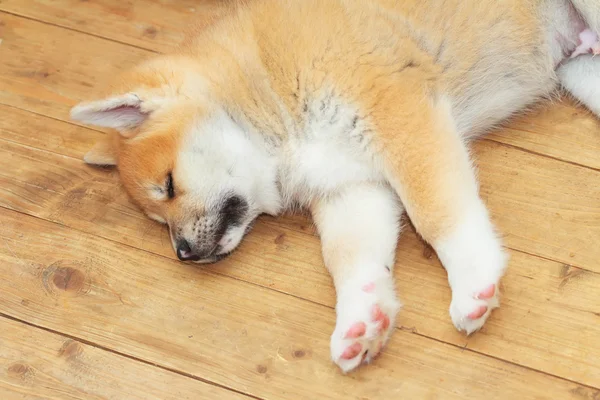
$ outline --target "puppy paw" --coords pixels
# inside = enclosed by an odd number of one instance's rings
[[[503,249],[501,242],[496,234],[483,204],[474,205],[461,223],[457,225],[453,232],[435,245],[439,257],[447,271],[449,283],[452,290],[452,299],[449,311],[453,323],[458,330],[470,334],[480,329],[489,317],[493,309],[498,307],[499,282],[505,271],[508,260],[508,256]]]
[[[453,323],[458,330],[470,334],[480,329],[483,325],[491,313],[491,311],[499,306],[497,284],[493,283],[488,285],[480,285],[480,287],[472,287],[458,288],[453,291],[452,301],[450,307],[450,315]]]
[[[462,263],[458,266],[447,267],[452,291],[452,299],[449,311],[454,326],[460,331],[465,331],[468,335],[478,330],[482,327],[494,309],[499,307],[499,281],[505,269],[507,257],[500,246],[489,247],[487,252]]]
[[[337,320],[336,327],[331,337],[331,352],[332,360],[340,367],[343,372],[349,372],[363,363],[369,363],[379,354],[391,335],[395,326],[395,318],[400,306],[395,293],[393,281],[390,273],[378,279],[360,279],[346,285],[339,292],[337,308]]]

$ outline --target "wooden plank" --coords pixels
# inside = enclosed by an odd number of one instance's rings
[[[136,0],[128,1],[108,0],[92,1],[70,0],[3,0],[0,4],[0,9],[8,12],[49,23],[140,47],[158,52],[169,52],[184,38],[184,32],[190,24],[202,22],[217,16],[226,9],[227,0],[172,0],[150,1]]]
[[[144,400],[189,399],[248,399],[248,397],[136,361],[80,342],[61,335],[51,333],[5,318],[0,318],[0,344],[0,396],[3,400],[22,399],[136,399]]]
[[[600,395],[597,390],[402,331],[397,331],[385,353],[372,366],[342,377],[328,359],[328,337],[333,325],[333,309],[236,280],[215,275],[205,269],[189,266],[5,209],[0,209],[2,224],[0,254],[0,305],[6,314],[76,337],[81,336],[104,347],[257,396],[269,399],[292,398],[344,399],[349,398],[468,398],[573,399]]]
[[[83,129],[76,125],[65,123],[60,123],[53,121],[49,118],[16,108],[11,107],[0,104],[0,137],[5,140],[15,143],[21,143],[39,149],[79,159],[99,140],[103,137],[104,133],[89,129]]]
[[[93,96],[94,89],[104,87],[108,81],[120,71],[132,66],[152,53],[147,51],[18,17],[0,12],[0,59],[0,103],[6,104],[68,121],[70,107],[80,100]]]
[[[488,136],[492,140],[518,147],[537,153],[600,170],[600,120],[590,112],[567,97],[563,97],[562,101],[549,103],[545,106],[538,107],[532,112],[512,121],[507,125],[509,128],[499,130]]]
[[[478,165],[482,196],[490,209],[507,246],[529,253],[556,260],[568,265],[574,265],[591,271],[600,272],[600,248],[596,244],[600,235],[600,172],[561,162],[504,146],[490,141],[481,141],[474,146]]]
[[[496,312],[483,331],[468,339],[457,333],[450,323],[447,311],[450,295],[444,271],[435,258],[429,259],[423,256],[423,246],[410,231],[400,241],[396,271],[401,298],[406,305],[398,321],[400,327],[430,337],[544,371],[588,384],[600,381],[600,367],[594,360],[600,358],[600,327],[597,323],[598,311],[597,293],[600,287],[600,275],[590,271],[513,252],[509,272],[504,282],[503,308]],[[0,152],[0,205],[66,225],[174,259],[166,230],[145,217],[129,203],[114,172],[88,167],[78,160],[6,142]],[[321,260],[319,242],[308,219],[298,216],[279,219],[264,216],[234,255],[213,268],[215,272],[329,306],[335,305],[334,291]],[[489,164],[482,165],[483,190],[496,218],[509,229],[514,218],[526,220],[525,213],[532,212],[531,224],[524,227],[514,225],[515,232],[537,232],[538,218],[548,218],[535,202],[521,201],[510,203],[510,199],[519,194],[543,199],[554,198],[553,191],[538,184],[532,195],[522,191],[531,179],[544,182],[536,176],[561,169],[535,164],[545,160],[513,149],[506,149],[516,161],[506,162],[503,146],[483,142],[480,151],[490,151],[483,159]],[[568,170],[561,172],[584,190],[594,171],[565,164]],[[47,135],[60,135],[62,122],[46,120]],[[516,165],[516,169],[497,175],[485,171],[499,171],[497,164]],[[589,248],[582,248],[576,260],[591,258]],[[503,190],[494,190],[493,184],[505,182]],[[81,141],[91,141],[82,127]],[[541,168],[521,171],[521,164]],[[554,228],[557,232],[565,222],[557,221]],[[497,151],[486,150],[486,146],[498,147]],[[580,171],[586,174],[577,180]],[[6,119],[12,121],[8,111]],[[564,203],[575,202],[567,198]]]
[[[178,44],[183,37],[184,28],[189,23],[202,23],[225,13],[224,1],[206,0],[163,1],[159,3],[144,1],[123,2],[118,0],[108,0],[89,2],[84,2],[77,0],[4,0],[0,5],[0,9],[39,20],[161,52],[168,52]],[[562,101],[543,102],[532,111],[507,123],[508,128],[496,130],[488,136],[492,140],[518,147],[537,153],[551,156],[563,160],[600,169],[600,121],[582,106],[563,96]],[[120,60],[111,54],[104,54],[98,49],[98,55],[111,57],[115,61],[112,68],[118,67],[124,60]],[[109,71],[106,75],[93,70],[89,71],[96,77],[112,76]],[[88,58],[95,56],[86,52],[83,56]],[[128,57],[140,57],[135,52]],[[81,47],[75,46],[75,51]]]

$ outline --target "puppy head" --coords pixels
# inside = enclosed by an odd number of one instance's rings
[[[261,140],[244,131],[226,112],[206,96],[187,96],[181,88],[188,84],[187,89],[195,84],[178,76],[168,81],[155,77],[149,81],[143,74],[134,77],[128,90],[94,101],[79,104],[71,110],[72,119],[93,125],[114,128],[117,132],[94,146],[83,158],[87,163],[97,165],[117,165],[123,185],[131,197],[150,218],[168,225],[173,247],[178,257],[183,261],[215,262],[231,253],[238,245],[256,217],[261,213],[278,213],[280,200],[276,182],[275,162],[268,154]],[[172,85],[179,80],[182,85],[178,88]],[[153,74],[167,74],[163,69]],[[174,71],[171,67],[168,71],[171,77]]]

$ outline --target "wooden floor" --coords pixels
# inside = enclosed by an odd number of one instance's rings
[[[68,109],[121,70],[156,52],[168,51],[181,37],[186,21],[219,12],[213,2],[185,0],[0,0],[0,399],[550,399],[600,399],[600,123],[586,111],[566,102],[546,106],[474,145],[484,197],[511,253],[510,268],[503,282],[502,308],[495,312],[482,331],[468,338],[456,332],[447,316],[450,293],[441,264],[409,230],[400,240],[396,268],[399,293],[404,304],[393,339],[382,356],[370,366],[344,377],[329,360],[328,338],[334,326],[334,291],[321,259],[319,241],[307,217],[263,218],[233,257],[211,268],[190,267],[175,260],[164,228],[144,217],[124,196],[116,172],[84,166],[81,155],[104,133],[68,122]]]

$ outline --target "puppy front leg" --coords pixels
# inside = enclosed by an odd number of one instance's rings
[[[336,314],[337,318],[336,326],[331,338],[331,355],[334,362],[346,373],[364,362],[370,362],[381,350],[389,338],[395,326],[395,317],[400,307],[394,288],[393,271],[395,252],[400,226],[401,205],[391,188],[374,184],[363,184],[348,187],[311,203],[311,211],[321,237],[324,261],[333,278],[337,296]]]

